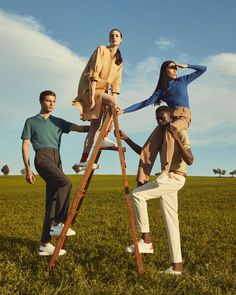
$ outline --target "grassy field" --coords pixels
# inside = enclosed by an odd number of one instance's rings
[[[158,272],[170,266],[166,235],[160,210],[158,200],[149,201],[149,214],[155,251],[153,255],[142,255],[145,268],[145,275],[138,275],[134,256],[125,253],[125,247],[131,242],[126,205],[120,176],[111,176],[99,175],[94,177],[74,226],[77,235],[68,239],[64,247],[67,251],[66,255],[60,258],[55,268],[50,272],[46,271],[48,259],[37,255],[44,211],[44,184],[38,177],[36,184],[32,186],[27,184],[22,176],[0,176],[0,294],[38,294],[42,295],[57,294],[137,294],[215,294],[236,294],[236,264],[235,260],[236,246],[235,232],[236,226],[236,178],[202,177],[188,177],[186,185],[179,193],[179,210],[184,268],[184,275],[179,277],[162,275]],[[70,176],[74,188],[72,198],[80,180],[80,176]],[[129,180],[131,189],[135,187],[134,177],[130,175]],[[56,237],[52,242],[56,244]]]

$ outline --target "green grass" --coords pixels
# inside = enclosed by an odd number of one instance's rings
[[[145,271],[144,275],[138,275],[134,256],[125,253],[124,249],[131,242],[126,205],[120,176],[95,175],[93,179],[74,226],[77,235],[68,239],[64,247],[67,251],[66,255],[60,258],[55,268],[50,272],[45,271],[50,258],[37,256],[44,211],[44,182],[37,177],[36,185],[28,185],[22,176],[0,176],[0,294],[38,294],[42,295],[57,294],[138,294],[236,294],[236,265],[235,261],[236,243],[235,234],[236,224],[236,178],[200,177],[188,177],[186,185],[179,193],[179,210],[182,246],[184,265],[184,275],[180,277],[161,275],[158,271],[169,267],[170,263],[166,236],[158,200],[149,200],[149,211],[153,242],[156,250],[153,255],[142,255]],[[69,176],[73,184],[72,198],[82,176]],[[134,176],[129,176],[130,189],[135,187]],[[56,237],[52,242],[56,244]]]

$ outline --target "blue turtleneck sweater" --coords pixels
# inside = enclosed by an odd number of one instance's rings
[[[168,93],[164,90],[159,89],[159,90],[154,92],[152,96],[145,100],[141,102],[132,105],[124,109],[124,113],[133,112],[143,108],[149,105],[155,104],[160,102],[160,100],[164,102],[171,108],[175,108],[176,106],[180,106],[189,108],[189,99],[187,89],[187,85],[204,73],[206,71],[207,67],[199,65],[189,65],[188,67],[195,70],[193,73],[176,78],[178,79],[173,79],[168,81],[168,85],[167,87]]]

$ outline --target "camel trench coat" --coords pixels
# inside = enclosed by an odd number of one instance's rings
[[[79,83],[78,89],[78,93],[77,97],[73,100],[72,104],[80,109],[80,116],[82,120],[88,120],[95,119],[99,118],[101,111],[103,111],[102,104],[102,94],[111,90],[112,93],[120,94],[120,88],[122,77],[122,62],[119,66],[115,62],[116,58],[111,56],[110,49],[106,46],[100,45],[94,52],[88,62],[81,76]],[[89,97],[89,85],[92,80],[97,81],[96,85],[95,96],[95,106],[93,110],[89,111],[90,104]]]

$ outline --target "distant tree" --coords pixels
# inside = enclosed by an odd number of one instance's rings
[[[20,173],[23,175],[27,174],[26,173],[26,169],[24,168],[20,170]]]
[[[234,170],[229,173],[232,177],[235,175],[236,175],[236,170]]]
[[[226,170],[221,170],[221,174],[224,175],[226,174]]]
[[[4,175],[8,175],[10,170],[9,169],[8,165],[4,165],[1,170],[1,171]]]
[[[221,177],[221,175],[225,175],[226,174],[226,170],[220,169],[222,168],[216,168],[218,169],[213,169],[214,174],[219,174],[219,177]]]
[[[219,168],[215,169],[214,167],[213,172],[215,175],[219,174]]]

